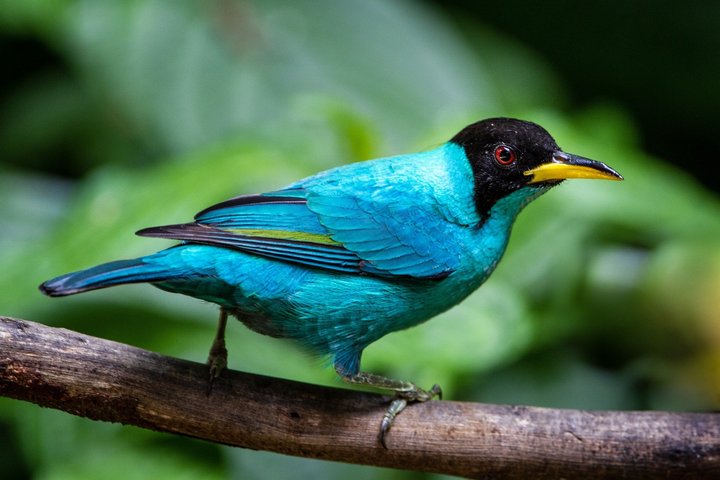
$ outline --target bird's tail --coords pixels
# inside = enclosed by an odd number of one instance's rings
[[[107,263],[84,270],[63,275],[47,281],[40,285],[40,289],[44,294],[54,297],[72,295],[78,293],[122,284],[146,282],[158,282],[170,279],[176,276],[167,266],[160,263],[148,262],[146,257],[128,260],[121,260]]]

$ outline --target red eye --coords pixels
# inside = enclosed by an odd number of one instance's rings
[[[509,165],[515,162],[516,158],[516,154],[514,149],[506,145],[501,145],[496,148],[494,152],[494,156],[497,162],[502,165]]]

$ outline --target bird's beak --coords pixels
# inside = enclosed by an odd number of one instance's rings
[[[540,165],[524,172],[524,175],[532,176],[529,182],[531,184],[545,181],[560,180],[575,178],[600,179],[613,180],[619,181],[624,179],[621,175],[613,169],[601,162],[570,154],[560,151],[553,153],[552,161]]]

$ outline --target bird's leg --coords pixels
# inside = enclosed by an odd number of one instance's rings
[[[209,366],[209,381],[207,393],[210,394],[214,381],[227,366],[227,355],[228,353],[225,342],[225,332],[228,314],[227,310],[221,307],[218,325],[215,337],[208,356],[207,363]]]
[[[339,375],[348,383],[366,385],[377,388],[395,391],[395,396],[382,419],[378,438],[381,444],[387,449],[385,441],[385,436],[390,429],[396,416],[406,407],[409,402],[424,402],[432,399],[436,397],[442,399],[442,391],[439,385],[435,384],[428,390],[423,389],[412,383],[407,381],[397,380],[374,374],[365,372],[360,372],[353,374],[347,374],[339,368],[335,368]]]

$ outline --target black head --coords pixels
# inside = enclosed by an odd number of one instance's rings
[[[497,201],[511,193],[524,187],[548,189],[567,178],[599,178],[621,180],[621,176],[605,164],[563,152],[549,133],[543,127],[531,122],[508,118],[491,118],[469,125],[452,138],[451,142],[460,145],[464,150],[473,170],[475,183],[475,199],[478,212],[483,218]]]

